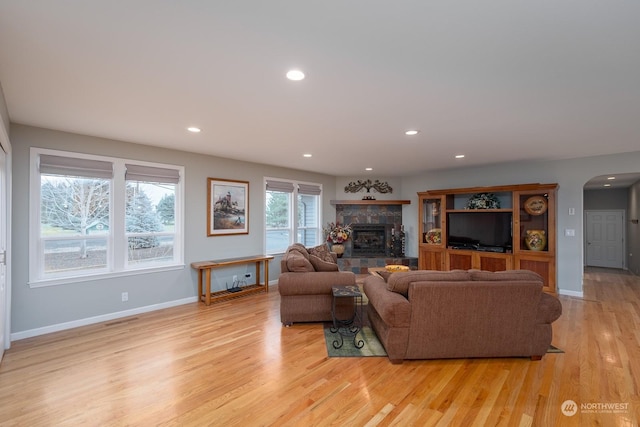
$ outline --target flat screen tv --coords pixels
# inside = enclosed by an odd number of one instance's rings
[[[472,212],[451,212],[447,213],[447,245],[451,248],[491,251],[496,252],[512,252],[512,212],[488,212],[474,211]]]

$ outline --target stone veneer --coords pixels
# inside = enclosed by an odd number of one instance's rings
[[[402,205],[380,205],[344,204],[336,204],[336,220],[342,224],[350,224],[354,223],[367,224],[391,224],[399,230],[402,223]]]
[[[386,205],[374,204],[370,205],[356,204],[345,204],[336,204],[336,221],[342,224],[390,224],[398,234],[402,224],[402,206],[395,204]],[[345,245],[345,255],[337,261],[341,271],[351,271],[357,274],[367,274],[369,267],[384,267],[385,265],[394,264],[406,265],[413,269],[417,269],[418,263],[418,258],[406,257],[372,257],[368,258],[362,257],[355,258],[351,257],[352,244],[349,240]],[[390,236],[387,236],[387,242],[390,242]]]

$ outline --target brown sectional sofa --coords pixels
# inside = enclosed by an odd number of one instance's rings
[[[306,248],[302,245],[296,244],[289,247],[281,261],[281,273],[278,280],[278,290],[281,296],[280,309],[280,314],[282,325],[289,326],[296,322],[323,322],[332,320],[332,286],[342,286],[355,285],[356,279],[354,272],[339,271],[337,263],[337,255],[324,250],[323,245],[313,248]],[[341,318],[348,317],[353,311],[353,301],[347,298],[339,298],[337,306],[337,315]]]
[[[523,270],[496,272],[473,270],[468,271],[460,270],[446,272],[420,271],[390,273],[387,278],[372,275],[364,280],[364,291],[369,301],[368,310],[369,321],[386,350],[392,363],[401,363],[406,359],[429,359],[485,357],[530,357],[535,360],[540,359],[547,351],[551,343],[552,333],[551,323],[560,317],[562,309],[559,299],[542,291],[542,278],[534,272]]]

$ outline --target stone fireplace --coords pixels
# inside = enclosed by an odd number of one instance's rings
[[[344,271],[351,271],[357,274],[366,274],[369,268],[379,268],[389,264],[397,264],[408,265],[412,270],[417,268],[417,257],[400,257],[391,250],[391,240],[392,230],[398,233],[402,227],[402,205],[411,203],[407,200],[338,200],[330,202],[336,207],[336,221],[346,225],[350,224],[354,230],[350,239],[346,243],[344,256],[338,260],[339,268]]]
[[[402,224],[402,204],[392,202],[386,203],[382,201],[362,201],[356,200],[353,204],[343,201],[336,205],[336,221],[346,225],[350,224],[355,231],[345,246],[345,257],[390,257],[391,229],[399,231]]]

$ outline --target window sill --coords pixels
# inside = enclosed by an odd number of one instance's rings
[[[181,270],[185,268],[185,264],[176,264],[168,266],[155,267],[117,272],[113,272],[79,276],[65,277],[32,281],[27,282],[30,288],[36,288],[77,283],[122,277],[171,271],[177,270]]]

